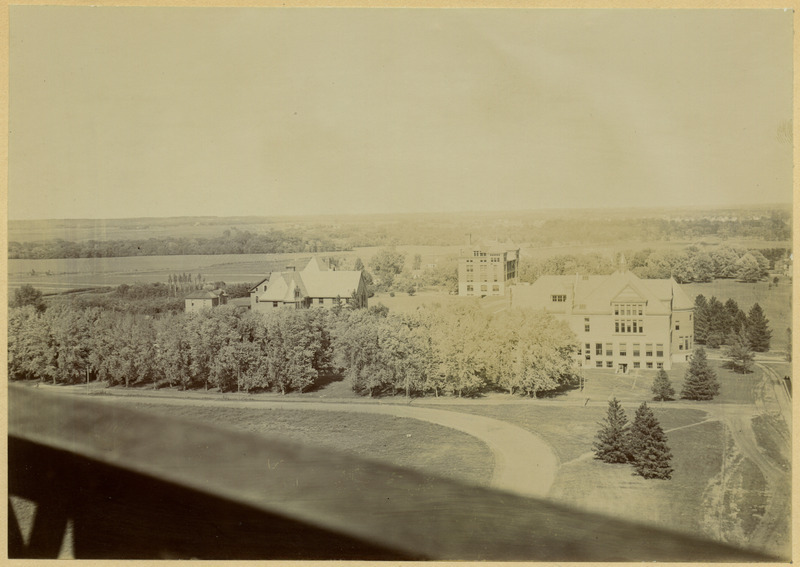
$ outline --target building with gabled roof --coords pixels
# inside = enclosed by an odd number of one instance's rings
[[[623,372],[635,369],[670,369],[673,362],[686,361],[693,348],[693,302],[674,279],[641,279],[623,267],[611,275],[595,276],[542,276],[531,286],[515,286],[511,306],[541,309],[568,323],[581,345],[577,348],[583,367],[610,368]]]
[[[358,307],[366,307],[368,294],[362,271],[345,271],[331,270],[316,257],[311,259],[304,269],[300,271],[291,270],[282,272],[273,272],[250,290],[251,300],[251,309],[263,311],[283,307],[295,308],[330,307],[341,304],[351,304]]]
[[[209,309],[227,304],[227,293],[223,290],[219,289],[211,290],[204,289],[191,292],[185,296],[185,312],[196,312],[205,309]]]

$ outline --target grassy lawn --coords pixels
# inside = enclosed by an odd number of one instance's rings
[[[671,480],[648,480],[635,475],[632,467],[626,464],[612,465],[589,458],[575,461],[563,465],[551,493],[556,500],[571,506],[647,524],[654,524],[670,529],[699,534],[704,521],[705,505],[703,496],[706,485],[719,472],[722,460],[720,440],[724,439],[723,425],[716,421],[668,433],[669,445],[673,453],[672,465],[674,472]],[[703,533],[710,538],[714,534]]]
[[[584,370],[585,384],[583,391],[571,390],[557,397],[564,400],[584,402],[588,397],[592,402],[600,400],[608,400],[615,397],[626,405],[637,404],[646,401],[654,407],[667,407],[670,402],[653,402],[651,388],[656,374],[656,370],[643,370],[627,374],[615,374],[613,370],[589,369]],[[752,403],[755,394],[762,385],[762,370],[755,366],[753,373],[742,375],[724,367],[724,360],[712,360],[708,363],[716,373],[720,386],[720,392],[713,403]],[[667,373],[675,393],[676,400],[680,399],[687,363],[676,363]],[[720,349],[706,349],[707,355],[720,358],[724,352]],[[781,365],[772,365],[781,375],[790,373]],[[695,402],[683,401],[683,403],[696,403],[701,410],[706,402]]]
[[[213,406],[167,406],[142,403],[135,406],[140,409],[218,425],[306,444],[330,448],[373,460],[377,460],[435,475],[485,486],[489,484],[494,468],[493,456],[487,446],[467,434],[418,420],[386,416],[343,412],[281,409],[224,408]]]

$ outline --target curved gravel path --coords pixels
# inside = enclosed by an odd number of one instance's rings
[[[560,463],[552,448],[538,436],[519,427],[496,419],[439,409],[416,407],[405,405],[329,402],[260,401],[234,401],[218,400],[210,401],[188,398],[175,398],[139,396],[117,396],[109,395],[105,400],[123,403],[132,402],[172,405],[200,405],[207,406],[215,404],[225,407],[256,408],[305,409],[319,411],[340,411],[381,414],[422,420],[466,433],[484,442],[492,451],[495,461],[495,467],[491,483],[492,487],[526,496],[545,497],[553,484]]]

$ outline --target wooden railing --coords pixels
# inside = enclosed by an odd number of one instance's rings
[[[9,557],[57,557],[67,535],[75,558],[150,559],[154,558],[271,559],[617,561],[770,561],[759,553],[569,509],[548,502],[446,480],[433,481],[417,472],[320,449],[141,412],[88,398],[43,393],[27,386],[9,386],[9,493],[17,501],[35,504],[33,519],[22,518],[9,504]]]

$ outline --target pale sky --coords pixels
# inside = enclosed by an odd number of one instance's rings
[[[9,219],[458,211],[605,207],[714,206],[792,201],[792,13],[781,10],[567,10],[172,8],[10,6],[10,64]]]

